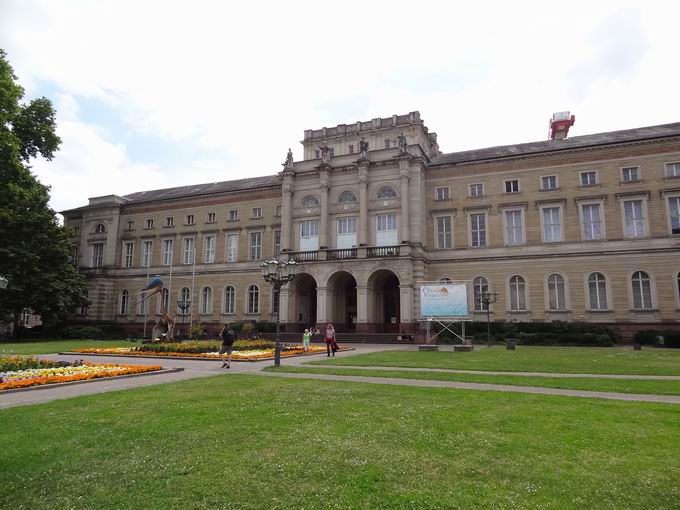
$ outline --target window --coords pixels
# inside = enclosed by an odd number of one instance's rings
[[[239,212],[236,208],[236,210],[229,210],[228,213],[227,217],[228,221],[238,221],[239,219]]]
[[[120,294],[119,303],[119,315],[128,315],[129,309],[129,292],[127,289],[123,289]]]
[[[124,248],[123,267],[128,268],[132,267],[133,263],[133,258],[134,242],[124,242]]]
[[[273,254],[274,258],[278,258],[280,256],[281,252],[281,230],[274,230],[273,233]]]
[[[169,291],[167,288],[163,288],[161,291],[159,303],[159,313],[167,313],[169,310],[168,305],[169,307]]]
[[[206,222],[209,223],[215,223],[216,221],[216,213],[214,212],[209,212],[207,213]]]
[[[278,315],[279,311],[280,299],[280,290],[278,289],[273,288],[272,291],[271,298],[272,296],[272,303],[271,310],[272,314],[277,315]]]
[[[478,276],[473,279],[473,281],[474,311],[486,311],[488,308],[487,304],[483,301],[483,293],[488,292],[489,290],[488,281],[483,276]]]
[[[599,240],[603,238],[602,220],[601,213],[601,204],[582,204],[581,208],[582,224],[583,240]]]
[[[597,272],[595,273],[591,273],[588,277],[588,292],[590,308],[592,310],[607,310],[608,308],[606,284],[606,280],[603,274]]]
[[[436,218],[437,226],[437,249],[448,249],[452,247],[452,235],[451,216],[440,216]]]
[[[680,197],[669,197],[668,200],[669,215],[670,217],[671,233],[675,235],[676,234],[680,234]]]
[[[276,205],[275,208],[275,215],[276,217],[280,217],[282,214],[282,205]]]
[[[506,245],[520,245],[524,243],[524,238],[522,216],[522,210],[512,210],[510,211],[506,211],[504,216],[506,225]]]
[[[102,223],[97,223],[94,229],[94,233],[101,234],[101,233],[105,233],[106,231],[105,225]]]
[[[632,276],[633,309],[638,310],[648,310],[652,309],[651,281],[649,275],[643,271],[636,271]]]
[[[170,216],[169,216],[165,218],[165,227],[173,227],[174,225],[174,217]]]
[[[80,232],[80,227],[78,226],[74,226],[73,229],[73,234],[74,236],[78,236]]]
[[[475,213],[470,215],[470,219],[471,247],[486,247],[486,213]]]
[[[597,183],[597,171],[585,171],[580,173],[580,182],[581,186],[585,187],[590,186],[595,186]]]
[[[194,264],[194,238],[183,238],[183,249],[182,264]]]
[[[262,246],[262,232],[250,232],[250,260],[258,260],[261,258]]]
[[[150,299],[147,299],[142,301],[138,301],[137,306],[137,313],[140,315],[148,315],[149,311],[149,307]]]
[[[397,193],[396,192],[393,188],[389,187],[384,187],[378,190],[376,197],[380,200],[395,198],[397,197]]]
[[[349,144],[348,146],[349,154],[353,154],[354,152],[354,146],[353,144]]]
[[[215,252],[216,238],[214,235],[204,236],[204,263],[215,263]]]
[[[560,207],[547,207],[542,209],[543,231],[543,238],[544,242],[558,242],[562,240],[562,234],[560,214]]]
[[[153,241],[143,241],[143,253],[142,266],[147,267],[151,266],[153,250]]]
[[[226,239],[226,262],[237,262],[238,242],[238,234],[227,234]]]
[[[632,200],[624,202],[625,234],[627,238],[638,238],[646,236],[646,227],[645,223],[643,201],[641,200]]]
[[[519,180],[515,179],[513,180],[509,180],[505,181],[505,193],[518,193],[519,191]]]
[[[174,243],[172,239],[163,239],[163,246],[162,265],[168,266],[172,265],[173,253],[173,245]]]
[[[338,202],[341,203],[353,203],[357,202],[357,198],[355,194],[353,192],[349,191],[343,191],[338,197]]]
[[[259,290],[256,285],[252,285],[248,287],[247,300],[247,314],[257,314],[260,312],[259,305]]]
[[[548,290],[548,302],[549,310],[554,311],[561,311],[566,310],[566,301],[565,282],[563,276],[559,274],[552,274],[547,278]]]
[[[676,177],[680,177],[680,162],[676,162],[672,163],[667,163],[666,166],[666,172],[665,176],[668,177],[672,178]]]
[[[386,214],[378,214],[376,217],[376,244],[379,246],[392,246],[398,244],[397,219],[395,213],[388,213]]]
[[[337,223],[337,248],[342,249],[356,247],[357,243],[356,237],[357,229],[357,217],[344,217],[342,218],[338,218]]]
[[[300,205],[304,208],[310,208],[319,207],[320,204],[318,199],[314,196],[313,195],[309,195],[304,197]]]
[[[558,189],[557,176],[541,176],[541,188],[543,191],[554,190]]]
[[[154,227],[154,219],[150,218],[145,220],[145,228],[148,229],[153,229]]]
[[[178,304],[178,309],[177,313],[183,316],[187,315],[189,313],[189,309],[191,304],[190,289],[186,287],[183,287],[180,292],[179,304],[188,305],[183,308]]]
[[[319,249],[319,227],[320,223],[319,220],[305,220],[300,222],[300,251],[314,251]]]
[[[332,158],[335,154],[335,148],[331,147],[329,149],[329,154]]]
[[[89,304],[89,293],[87,289],[85,289],[84,294],[85,302],[80,306],[79,311],[79,315],[86,315],[88,314]]]
[[[134,230],[134,226],[135,224],[133,220],[128,220],[127,225],[127,229],[128,231],[132,231]]]
[[[515,275],[510,278],[509,284],[510,296],[509,302],[510,302],[510,311],[526,311],[526,284],[524,278],[518,275]]]
[[[389,139],[385,139],[384,142],[385,148],[388,149],[390,148],[390,141]]]
[[[189,214],[185,216],[185,225],[191,225],[195,224],[195,218],[193,214]]]
[[[72,247],[71,258],[71,262],[73,266],[77,268],[78,266],[79,252],[79,248],[78,246],[74,246]]]
[[[480,197],[484,195],[484,187],[482,183],[476,183],[474,184],[470,184],[469,187],[469,196],[472,197]]]
[[[200,313],[206,315],[212,313],[212,289],[209,287],[204,287],[201,292]]]
[[[223,310],[225,314],[235,314],[235,288],[232,286],[227,286],[224,290],[224,306]]]
[[[255,207],[251,209],[251,219],[261,219],[262,217],[262,208],[260,207]]]
[[[320,159],[320,149],[319,151],[318,149],[314,151],[315,155],[315,159]]]
[[[632,167],[625,167],[621,169],[622,175],[622,182],[636,182],[640,180],[640,174],[639,167],[636,166]]]
[[[449,195],[449,187],[437,187],[435,191],[435,198],[438,202],[439,201],[449,200],[450,196]]]

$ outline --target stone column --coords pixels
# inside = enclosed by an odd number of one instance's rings
[[[410,240],[410,233],[409,194],[409,160],[405,158],[399,161],[400,168],[401,186],[401,243],[408,243]]]
[[[357,298],[357,317],[356,332],[368,332],[369,328],[368,324],[369,322],[368,297],[368,286],[356,286]]]
[[[317,324],[323,324],[329,322],[328,311],[327,307],[328,301],[328,295],[329,293],[327,287],[317,287]]]
[[[292,226],[292,195],[294,190],[293,185],[289,182],[284,182],[283,189],[281,228],[281,251],[283,252],[292,251],[293,247],[291,242]]]
[[[289,287],[289,284],[280,289],[280,293],[279,314],[281,324],[287,324],[290,320],[290,298],[295,295]]]
[[[328,174],[326,170],[322,170],[320,173],[320,217],[319,240],[319,248],[323,249],[328,248],[328,191],[329,187],[328,180]]]
[[[367,193],[368,177],[368,162],[359,163],[358,171],[359,189],[359,219],[358,246],[365,246],[369,244],[368,215],[368,197]]]

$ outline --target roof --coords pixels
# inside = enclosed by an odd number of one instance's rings
[[[528,155],[565,150],[608,145],[621,143],[654,139],[680,135],[680,123],[668,124],[594,134],[573,137],[560,140],[549,140],[512,145],[502,146],[444,154],[433,157],[431,161],[431,166],[446,165]]]

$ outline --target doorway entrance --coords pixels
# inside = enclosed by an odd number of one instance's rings
[[[330,321],[338,332],[353,332],[356,330],[357,314],[357,285],[356,280],[353,275],[345,271],[340,271],[331,276],[328,282],[328,294],[329,298],[328,307],[328,316]]]
[[[369,317],[369,321],[374,324],[374,327],[377,332],[390,333],[399,333],[400,324],[401,320],[400,315],[400,300],[399,279],[395,273],[390,270],[384,269],[373,273],[369,279],[369,286],[372,296],[372,311],[373,316]]]

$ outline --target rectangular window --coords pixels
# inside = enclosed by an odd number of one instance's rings
[[[666,177],[680,177],[680,162],[676,162],[672,163],[667,163],[666,166]]]
[[[153,249],[153,241],[143,241],[143,253],[142,266],[147,267],[151,266]]]
[[[189,214],[185,216],[185,224],[188,225],[194,225],[195,223],[195,218],[193,214]]]
[[[519,180],[515,179],[513,180],[509,180],[505,181],[505,193],[515,193],[519,192]]]
[[[281,217],[282,213],[282,205],[276,205],[275,208],[275,216],[277,217]]]
[[[92,260],[91,267],[95,268],[103,266],[103,261],[104,243],[94,243],[92,246]]]
[[[74,246],[72,247],[71,258],[71,262],[73,266],[77,268],[78,266],[79,248],[78,246]]]
[[[133,231],[134,229],[134,221],[132,220],[128,220],[127,225],[127,230],[129,231]]]
[[[250,232],[250,260],[257,260],[261,259],[262,247],[262,232]]]
[[[483,184],[481,183],[476,183],[474,184],[470,184],[469,187],[469,196],[472,197],[480,197],[484,195]]]
[[[379,246],[393,246],[398,244],[397,218],[395,213],[388,213],[386,214],[380,214],[376,215],[376,244]]]
[[[625,232],[627,238],[637,238],[644,237],[646,234],[643,204],[643,200],[633,200],[624,202]]]
[[[332,158],[335,154],[335,150],[332,146],[330,149],[329,147],[329,154]]]
[[[314,251],[319,249],[319,220],[306,220],[300,222],[300,251]]]
[[[229,210],[228,213],[228,218],[227,216],[228,221],[238,221],[239,219],[239,212],[236,208],[236,210]]]
[[[622,168],[622,182],[636,182],[640,180],[640,176],[639,167],[635,166],[633,167],[628,167]]]
[[[174,225],[174,217],[170,216],[169,216],[165,218],[165,227],[173,227]]]
[[[173,252],[173,245],[174,243],[172,239],[163,239],[163,246],[162,265],[166,266],[170,266],[172,264]]]
[[[387,149],[391,148],[390,147],[390,141],[389,139],[385,139],[384,142],[386,150]]]
[[[194,238],[183,238],[183,243],[182,264],[194,264]]]
[[[541,189],[545,191],[558,189],[557,188],[557,177],[555,176],[545,176],[541,177]]]
[[[315,155],[315,159],[320,159],[320,151],[318,150],[316,150],[314,151]]]
[[[514,210],[512,211],[505,211],[506,232],[507,242],[508,245],[519,245],[524,243],[524,238],[522,220],[522,210]]]
[[[586,240],[599,240],[603,238],[602,233],[602,226],[601,209],[600,204],[582,204],[583,238]]]
[[[357,229],[357,217],[346,217],[344,218],[338,218],[337,223],[337,248],[342,249],[356,247],[357,243],[356,237]]]
[[[354,146],[353,144],[349,144],[348,146],[349,150],[349,154],[353,154],[354,152]]]
[[[134,243],[130,242],[126,242],[124,245],[124,254],[123,267],[128,268],[132,267],[133,263],[133,255]]]
[[[581,172],[580,177],[580,184],[585,187],[590,186],[595,186],[597,183],[597,171],[584,171],[586,172]]]
[[[440,216],[436,218],[437,224],[437,247],[440,249],[448,249],[452,247],[452,235],[451,216]]]
[[[258,219],[262,218],[262,210],[260,207],[256,207],[251,209],[251,218],[254,219]]]
[[[209,223],[215,223],[216,221],[216,213],[214,212],[208,212],[206,222]]]
[[[215,250],[216,238],[214,235],[204,236],[204,263],[215,263]]]
[[[668,203],[670,214],[671,230],[672,234],[680,234],[680,197],[669,197]]]
[[[146,219],[145,228],[148,229],[153,229],[154,227],[154,219]]]
[[[471,237],[471,247],[486,247],[486,215],[483,213],[476,213],[470,215]]]
[[[558,242],[562,240],[561,236],[562,228],[561,230],[560,207],[549,207],[542,209],[544,242]]]
[[[227,234],[226,241],[226,258],[227,262],[236,262],[238,253],[238,234]]]
[[[279,230],[274,230],[273,235],[273,243],[274,247],[273,254],[274,258],[278,258],[281,254],[281,231]]]
[[[438,187],[437,189],[436,187],[436,192],[435,196],[437,201],[448,200],[449,198],[449,187]]]

